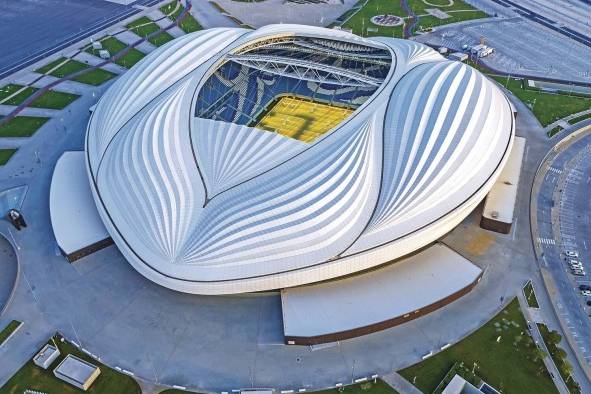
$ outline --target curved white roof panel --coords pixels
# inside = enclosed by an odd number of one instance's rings
[[[364,39],[345,32],[308,26],[272,25],[253,31],[242,29],[212,29],[186,35],[154,51],[113,84],[99,102],[89,123],[86,143],[88,171],[99,212],[118,247],[136,269],[151,280],[179,291],[208,294],[223,294],[283,288],[338,277],[377,266],[421,248],[452,229],[485,197],[505,162],[514,137],[511,106],[499,88],[479,72],[462,63],[448,61],[424,45],[410,41],[386,38]],[[341,122],[305,139],[279,130],[290,122],[313,122],[306,113],[294,115],[272,130],[260,118],[274,113],[274,103],[286,96],[343,111]]]

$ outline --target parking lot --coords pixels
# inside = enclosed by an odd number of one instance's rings
[[[591,82],[591,72],[588,59],[591,59],[591,48],[533,22],[519,18],[502,19],[494,18],[471,22],[456,26],[442,27],[431,33],[417,37],[417,41],[426,42],[433,45],[459,49],[465,44],[474,45],[483,37],[487,44],[495,48],[495,53],[483,59],[484,63],[496,69],[510,73],[526,74],[536,76],[586,82]]]

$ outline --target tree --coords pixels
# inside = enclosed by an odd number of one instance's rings
[[[561,361],[562,362],[566,361],[567,354],[565,350],[561,348],[556,348],[555,352],[554,350],[554,355],[556,358],[556,359]]]
[[[547,338],[546,342],[551,344],[555,344],[556,345],[560,343],[562,339],[561,335],[556,331],[555,332],[554,330],[549,332]]]
[[[549,355],[542,349],[536,347],[531,350],[532,361],[537,362],[544,359]]]
[[[564,375],[568,376],[567,377],[566,381],[568,381],[572,376],[573,371],[574,373],[574,369],[572,365],[568,360],[564,359],[563,363],[561,367],[562,370]]]

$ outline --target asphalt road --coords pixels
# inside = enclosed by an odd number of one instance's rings
[[[131,5],[125,6],[101,0],[2,0],[0,8],[0,79],[21,69],[86,37],[90,36],[140,11]],[[139,0],[132,4],[151,5],[157,3],[161,0]]]
[[[591,135],[587,135],[574,143],[551,160],[537,197],[538,240],[542,251],[541,259],[543,264],[552,274],[559,294],[558,311],[566,323],[587,363],[591,364],[591,310],[584,303],[591,298],[580,296],[579,284],[591,284],[591,227],[589,223],[591,212],[591,205],[588,197],[591,192]],[[579,277],[571,275],[563,253],[567,250],[577,250],[586,268],[587,276]]]

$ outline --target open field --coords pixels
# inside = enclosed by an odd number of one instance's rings
[[[509,77],[495,76],[493,78],[509,90],[529,107],[543,126],[547,126],[557,120],[578,112],[591,108],[591,98],[586,98],[574,96],[570,96],[566,94],[552,93],[535,90],[524,89],[525,80],[508,78]]]
[[[292,97],[281,97],[270,108],[256,125],[255,127],[266,130],[275,132],[291,138],[306,142],[311,142],[340,123],[354,111],[350,109],[337,107],[325,104]]]
[[[43,124],[49,120],[50,118],[42,117],[17,116],[11,120],[6,124],[0,127],[0,137],[28,137],[34,134]]]
[[[6,164],[17,150],[18,149],[0,149],[0,165],[2,165]]]
[[[191,14],[187,14],[185,18],[180,22],[179,27],[186,33],[190,33],[196,31],[202,30],[202,27],[195,19]],[[161,7],[160,8],[161,12],[168,16],[173,21],[180,15],[183,9],[176,0]]]
[[[63,109],[78,98],[78,95],[50,90],[34,101],[29,106],[29,107],[55,109]],[[25,100],[39,89],[30,86],[25,88],[21,85],[9,84],[0,89],[0,102],[14,93],[22,89],[19,93],[2,103],[5,105],[18,105],[25,101]]]
[[[26,389],[47,393],[73,394],[82,392],[82,391],[60,380],[54,376],[52,372],[55,367],[64,359],[67,354],[72,354],[100,367],[101,373],[91,387],[87,392],[97,394],[141,394],[140,386],[129,376],[119,373],[91,358],[72,345],[66,342],[61,342],[59,336],[54,336],[54,342],[60,351],[60,355],[47,370],[37,367],[30,359],[0,390],[0,394],[22,394]]]
[[[62,78],[75,72],[89,68],[89,66],[83,63],[71,59],[67,61],[65,58],[61,58],[36,70],[36,72]],[[108,71],[99,68],[87,72],[72,79],[72,80],[91,85],[97,86],[117,76],[117,75]],[[64,63],[56,69],[55,67],[62,63]]]
[[[506,394],[531,392],[540,393],[555,393],[556,389],[541,359],[535,355],[537,348],[531,338],[526,332],[526,323],[516,298],[507,307],[479,329],[458,343],[424,361],[400,371],[403,376],[425,393],[431,393],[437,386],[455,362],[462,362],[470,368],[474,368],[477,375],[491,385]]]
[[[157,24],[147,17],[144,16],[130,23],[126,26],[129,30],[141,37],[145,37],[161,29]],[[168,32],[163,32],[147,39],[149,42],[156,46],[160,46],[172,40],[173,38]]]
[[[371,22],[371,18],[376,15],[387,14],[392,14],[397,16],[406,18],[408,16],[402,7],[400,1],[376,0],[368,0],[366,4],[345,23],[343,27],[351,28],[355,34],[363,36],[375,36],[402,37],[403,31],[403,26],[388,27],[375,25]],[[454,11],[449,14],[451,18],[443,19],[439,19],[427,14],[426,9],[433,8],[438,8],[427,4],[421,0],[408,0],[409,6],[419,18],[417,27],[427,28],[467,20],[487,17],[485,13],[459,0],[454,1],[452,6],[447,2],[437,2],[429,1],[430,3],[437,4],[441,3],[440,9],[445,12]]]
[[[134,48],[131,48],[127,54],[116,60],[113,62],[126,68],[130,68],[142,59],[146,55]],[[105,50],[109,51],[110,55],[112,56],[123,50],[128,46],[114,37],[109,37],[100,41],[102,45]],[[99,50],[94,49],[90,46],[85,51],[98,57],[99,57]]]

